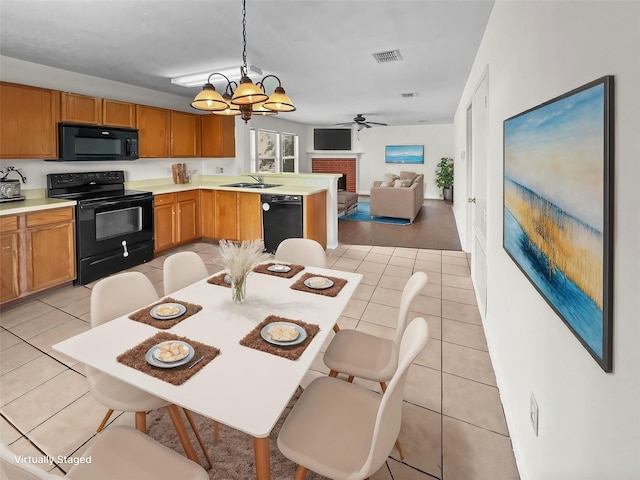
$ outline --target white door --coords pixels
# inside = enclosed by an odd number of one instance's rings
[[[488,78],[485,73],[474,94],[467,124],[467,142],[470,147],[469,152],[468,171],[471,182],[471,193],[469,199],[469,216],[471,220],[471,276],[476,292],[480,314],[484,320],[486,309],[487,266],[487,143],[488,121]]]

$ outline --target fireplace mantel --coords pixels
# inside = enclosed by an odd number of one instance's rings
[[[327,150],[321,151],[311,151],[307,152],[308,154],[319,158],[323,157],[332,158],[356,158],[365,152],[352,151],[336,150],[331,151]]]

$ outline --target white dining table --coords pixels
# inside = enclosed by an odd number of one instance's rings
[[[254,272],[247,276],[246,301],[240,304],[233,303],[230,288],[207,283],[205,279],[170,294],[171,298],[203,306],[202,310],[166,330],[160,330],[149,325],[129,319],[127,314],[54,345],[52,349],[174,404],[243,432],[253,437],[257,480],[271,479],[269,435],[321,348],[361,280],[363,276],[357,273],[311,267],[306,268],[290,279]],[[115,358],[161,331],[168,332],[219,348],[221,353],[183,384],[176,386],[118,362]],[[296,361],[240,345],[240,341],[270,314],[318,325],[321,329]],[[307,272],[346,279],[347,283],[335,297],[291,289],[291,285]],[[186,451],[189,457],[198,462],[193,446]]]

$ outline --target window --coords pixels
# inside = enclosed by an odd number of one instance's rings
[[[297,171],[296,158],[297,160],[297,135],[286,133],[282,133],[281,137],[282,139],[282,146],[281,150],[282,154],[281,159],[281,172],[293,172]]]
[[[277,132],[258,130],[258,165],[257,172],[269,172],[273,173],[276,172],[276,161],[279,155],[278,134]]]
[[[266,130],[252,130],[250,141],[252,164],[254,171],[259,172],[281,173],[282,172],[296,172],[298,168],[298,136],[294,134],[277,132]]]

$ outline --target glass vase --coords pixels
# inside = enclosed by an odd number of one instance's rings
[[[244,303],[246,296],[246,276],[236,279],[232,279],[231,285],[232,297],[234,303]]]

